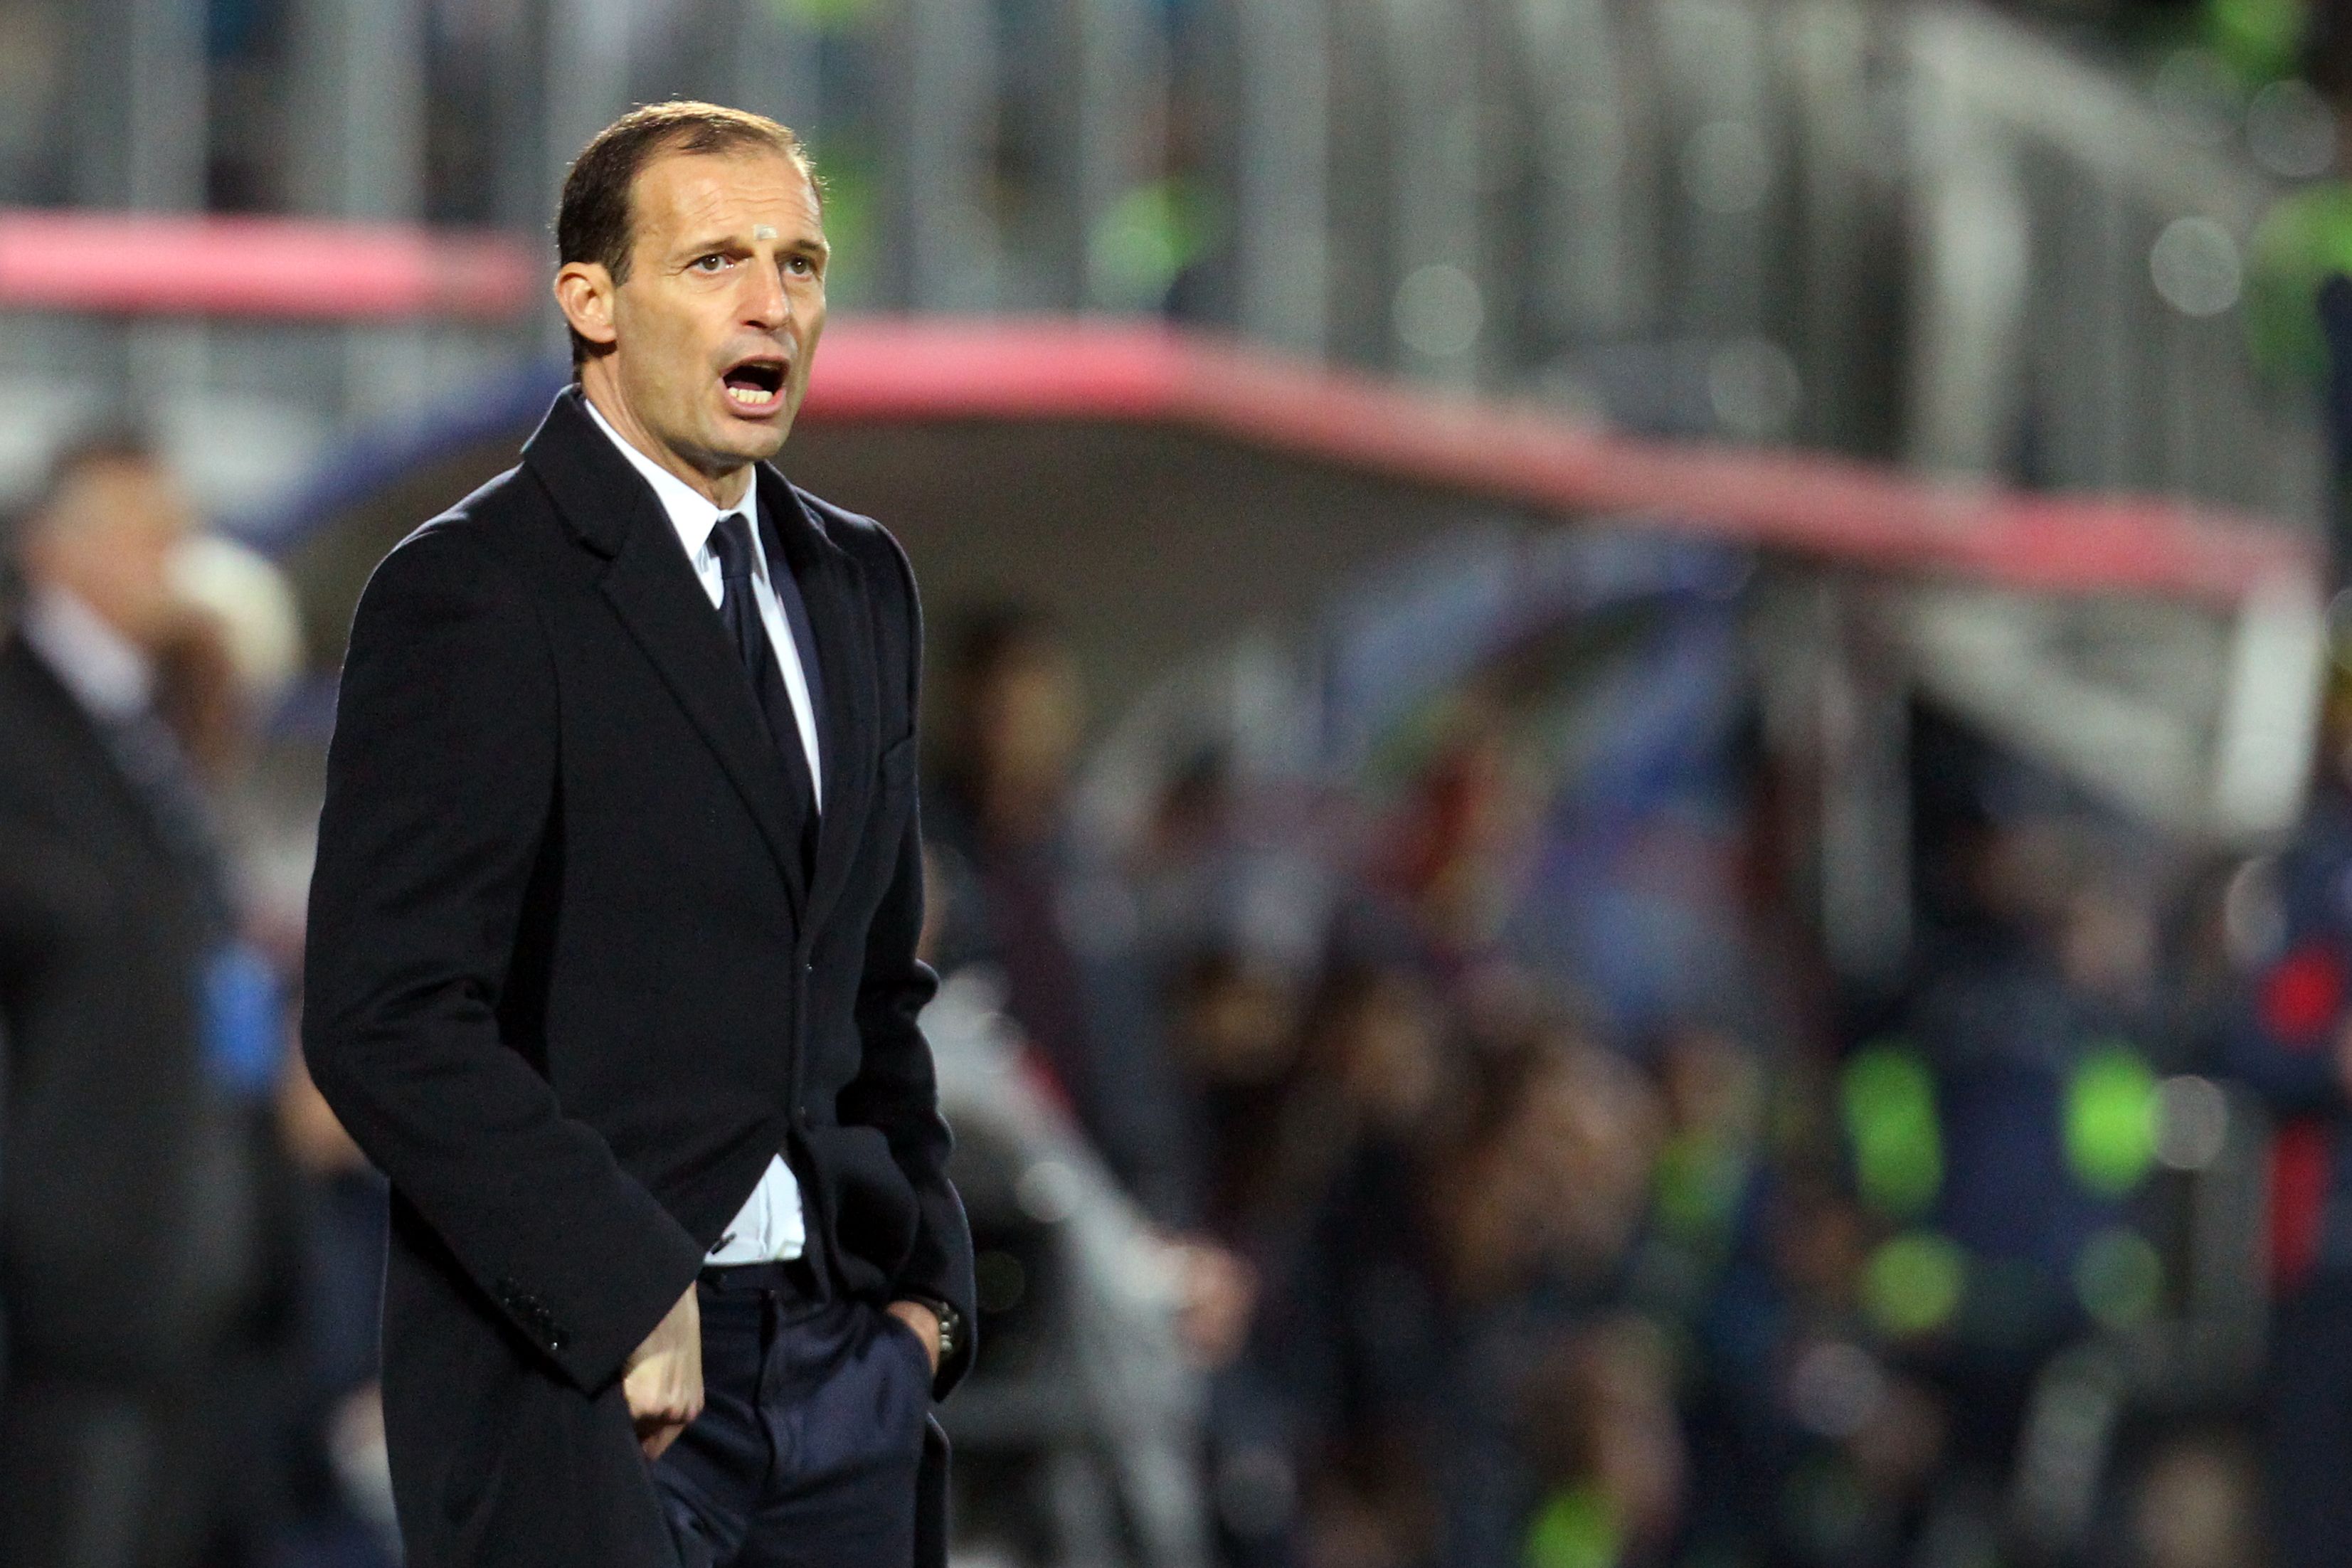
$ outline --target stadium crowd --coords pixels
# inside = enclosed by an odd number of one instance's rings
[[[1222,1560],[1251,1565],[2066,1563],[2174,1565],[2332,1561],[2346,1425],[2342,1124],[2352,1055],[2345,988],[2350,708],[2337,700],[2310,828],[2280,856],[2208,867],[1953,725],[1915,714],[1918,933],[1905,973],[1863,993],[1835,978],[1793,915],[1801,862],[1760,750],[1735,741],[1728,789],[1655,805],[1592,895],[1619,904],[1622,943],[1662,930],[1638,905],[1671,904],[1721,951],[1671,1000],[1562,962],[1523,916],[1530,880],[1564,874],[1534,832],[1556,789],[1489,700],[1458,693],[1395,789],[1310,809],[1252,795],[1216,755],[1173,771],[1142,835],[1109,858],[1087,849],[1066,797],[1082,726],[1079,671],[1043,619],[1004,611],[968,626],[942,689],[947,742],[929,816],[940,967],[986,964],[1036,1067],[1182,1259],[1188,1346],[1212,1379],[1202,1461]],[[2188,1211],[2215,1202],[2231,1164],[2269,1200],[2202,1237]],[[1267,891],[1309,905],[1310,941],[1264,941]],[[2278,1290],[2267,1380],[2253,1361],[2264,1289]]]

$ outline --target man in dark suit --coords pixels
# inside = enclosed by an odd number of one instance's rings
[[[153,708],[158,657],[182,621],[166,565],[194,518],[173,478],[135,440],[107,437],[68,450],[28,513],[15,553],[26,593],[13,629],[0,642],[0,1317],[7,1339],[0,1386],[0,1566],[24,1568],[79,1563],[169,1568],[193,1563],[219,1528],[226,1467],[255,1462],[221,1440],[222,1361],[256,1283],[257,1157],[250,1122],[208,1068],[202,997],[207,967],[232,934],[229,890],[192,767]]]
[[[639,109],[593,140],[564,184],[556,295],[572,331],[577,374],[511,470],[412,536],[380,565],[357,610],[345,665],[313,886],[304,1038],[317,1085],[394,1189],[382,1382],[396,1498],[411,1568],[885,1564],[942,1561],[943,1449],[926,1412],[971,1363],[971,1254],[918,1015],[936,983],[915,952],[922,913],[914,753],[919,623],[908,563],[881,528],[796,489],[764,463],[783,443],[823,326],[827,254],[817,184],[796,138],[773,121],[706,104]]]

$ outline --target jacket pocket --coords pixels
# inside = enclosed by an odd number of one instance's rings
[[[819,1126],[804,1132],[831,1211],[835,1235],[844,1251],[876,1266],[885,1283],[896,1276],[912,1252],[920,1215],[913,1185],[891,1154],[887,1139],[878,1129],[866,1126]]]

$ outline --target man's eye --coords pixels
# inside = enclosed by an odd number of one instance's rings
[[[787,266],[797,274],[804,276],[813,272],[814,265],[809,258],[803,257],[795,257],[789,259]]]
[[[708,273],[715,273],[724,268],[727,264],[727,258],[723,256],[714,253],[698,258],[691,264],[693,268]]]

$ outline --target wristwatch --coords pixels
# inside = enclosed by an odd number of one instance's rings
[[[938,1322],[938,1344],[940,1365],[944,1366],[954,1354],[962,1333],[962,1316],[954,1305],[940,1298],[919,1293],[901,1292],[899,1298],[923,1306],[933,1313]]]

